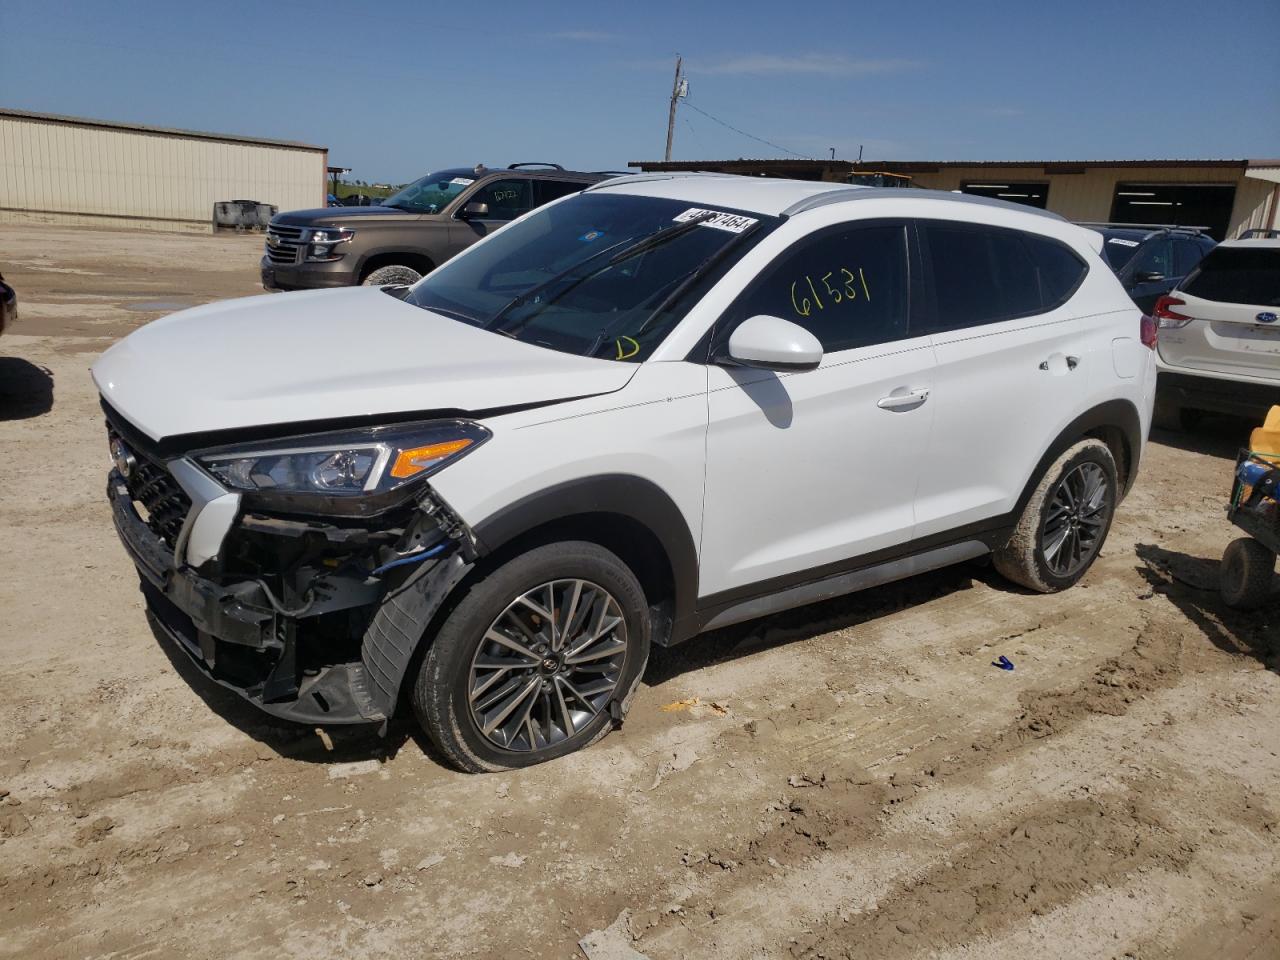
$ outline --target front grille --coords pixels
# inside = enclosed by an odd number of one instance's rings
[[[300,262],[304,248],[302,241],[303,228],[272,223],[267,228],[266,256],[272,263],[283,264],[295,264]]]
[[[141,515],[150,530],[162,539],[170,549],[174,548],[179,534],[192,505],[189,497],[161,462],[152,458],[122,436],[108,423],[108,441],[119,439],[128,446],[136,462],[125,482],[134,503],[142,508]]]

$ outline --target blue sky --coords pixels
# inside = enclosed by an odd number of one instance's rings
[[[862,143],[867,159],[1064,159],[1280,157],[1280,1],[1234,2],[917,3],[834,0],[715,3],[628,2],[341,3],[301,0],[222,0],[216,3],[0,1],[0,105],[22,109],[305,141],[329,146],[331,162],[354,168],[352,177],[399,182],[440,166],[550,159],[586,169],[622,168],[631,160],[661,159],[674,56],[685,55],[692,106],[799,155],[853,157]],[[677,123],[674,158],[779,157],[787,153],[737,134],[685,105]]]

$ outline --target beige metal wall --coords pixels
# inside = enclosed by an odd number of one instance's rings
[[[210,230],[215,201],[250,199],[277,205],[282,210],[325,205],[326,151],[194,138],[174,135],[0,116],[0,221],[78,223],[167,230]]]
[[[1228,235],[1234,237],[1247,228],[1267,226],[1271,212],[1271,183],[1244,177],[1244,171],[1226,168],[1162,167],[1088,168],[1081,174],[1046,174],[1040,165],[1025,168],[947,167],[937,173],[914,174],[912,186],[955,191],[965,182],[988,183],[1049,182],[1047,209],[1071,220],[1103,222],[1109,220],[1116,182],[1233,184],[1237,186]]]

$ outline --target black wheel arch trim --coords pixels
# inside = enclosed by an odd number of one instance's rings
[[[1094,431],[1105,428],[1118,428],[1122,433],[1127,446],[1128,464],[1117,463],[1117,468],[1123,471],[1123,487],[1120,493],[1120,499],[1127,495],[1136,479],[1144,439],[1139,412],[1132,402],[1122,399],[1114,399],[1095,406],[1076,417],[1050,443],[1031,474],[1011,515],[1014,522],[1019,517],[1047,469],[1065,450]]]
[[[654,535],[664,551],[670,570],[674,595],[671,599],[673,619],[678,622],[692,614],[696,603],[699,570],[696,544],[684,515],[668,494],[652,481],[631,474],[602,474],[577,479],[552,486],[514,502],[471,527],[482,555],[494,552],[523,535],[555,522],[593,514],[613,514],[623,516],[644,526]],[[663,644],[662,631],[655,631],[654,643]]]

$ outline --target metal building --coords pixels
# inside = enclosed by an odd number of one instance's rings
[[[159,230],[210,231],[216,201],[253,200],[278,206],[281,210],[325,206],[327,148],[301,143],[200,132],[0,109],[0,222],[68,223]]]
[[[1205,227],[1219,241],[1253,228],[1280,228],[1280,160],[1202,160],[925,162],[917,161],[885,161],[857,163],[837,160],[741,160],[722,161],[636,162],[629,164],[645,171],[694,170],[855,183],[877,173],[896,175],[911,186],[979,194],[1044,208],[1076,221],[1168,224]]]

